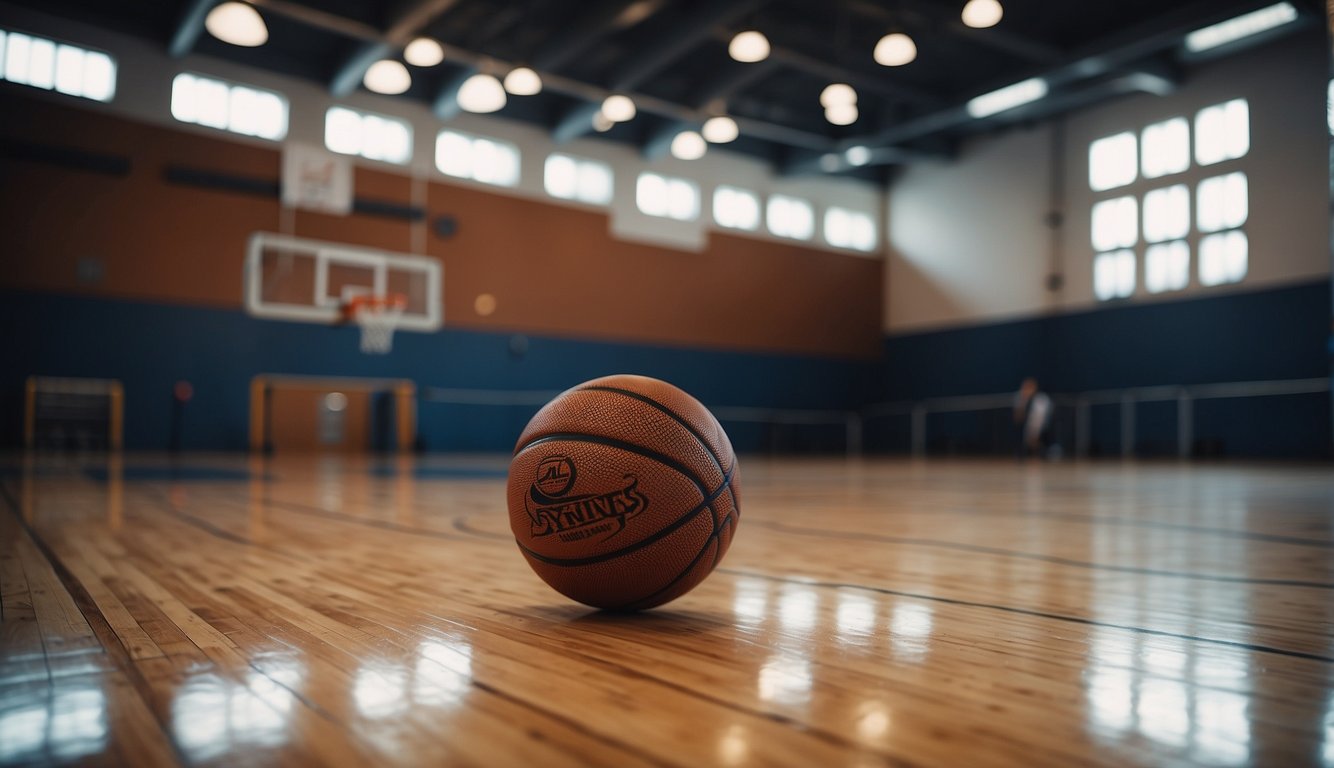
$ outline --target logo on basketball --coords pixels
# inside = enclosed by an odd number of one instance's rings
[[[648,506],[649,500],[638,488],[638,477],[629,473],[622,477],[623,486],[612,491],[565,496],[573,488],[576,472],[574,463],[565,456],[548,456],[539,463],[534,482],[530,489],[527,507],[532,524],[531,533],[534,538],[556,535],[563,541],[568,542],[600,537],[605,541],[623,530],[627,520],[641,513]]]

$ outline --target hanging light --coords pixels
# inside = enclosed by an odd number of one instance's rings
[[[598,132],[605,132],[611,129],[616,124],[600,111],[592,116],[592,127]]]
[[[975,28],[986,28],[994,26],[1001,21],[1003,14],[1003,8],[998,0],[968,0],[962,11],[961,18],[967,26]]]
[[[865,166],[872,158],[872,152],[868,147],[861,145],[857,145],[847,149],[844,154],[844,157],[849,164],[856,167]]]
[[[257,47],[268,41],[268,31],[262,17],[251,5],[241,2],[226,2],[213,8],[208,14],[205,21],[205,28],[217,39],[230,44],[246,47]]]
[[[827,108],[837,105],[855,105],[857,101],[856,91],[849,85],[845,83],[834,83],[825,87],[821,93],[819,99],[821,105]]]
[[[711,118],[704,123],[701,131],[703,138],[712,143],[727,143],[736,139],[740,133],[736,121],[726,116],[717,116]]]
[[[540,77],[533,69],[521,66],[510,71],[506,76],[503,83],[504,89],[514,95],[525,96],[536,95],[542,91],[542,82]]]
[[[674,157],[684,160],[694,160],[703,157],[707,150],[707,144],[705,140],[699,133],[689,130],[679,132],[672,140],[670,150]]]
[[[917,56],[917,48],[912,38],[905,33],[896,32],[884,35],[874,48],[873,57],[876,62],[884,66],[892,67],[905,65],[915,60]]]
[[[441,63],[444,58],[444,50],[436,40],[424,37],[419,37],[410,42],[403,51],[404,58],[408,63],[418,67],[432,67]]]
[[[400,94],[406,91],[411,85],[411,78],[406,68],[399,61],[384,59],[373,63],[367,70],[362,81],[367,89],[380,94],[393,95]]]
[[[633,119],[636,113],[635,103],[629,97],[619,94],[612,94],[605,99],[601,107],[601,112],[605,117],[613,122],[625,122]]]
[[[466,111],[476,113],[489,113],[497,111],[504,107],[507,102],[506,92],[499,80],[490,74],[480,73],[471,76],[465,80],[458,90],[457,99],[459,106]]]
[[[832,124],[842,126],[850,125],[858,119],[859,112],[855,103],[844,103],[831,105],[825,109],[825,119]]]
[[[730,56],[738,62],[751,63],[762,61],[769,56],[771,48],[768,39],[760,32],[756,30],[746,30],[736,34],[729,43],[728,50]]]

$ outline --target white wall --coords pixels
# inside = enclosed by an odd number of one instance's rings
[[[1322,35],[1305,33],[1194,68],[1177,91],[1166,98],[1138,94],[1062,117],[1061,124],[1014,130],[970,142],[954,163],[912,166],[891,185],[887,207],[890,234],[884,327],[891,334],[1000,321],[1055,311],[1082,311],[1108,305],[1092,296],[1091,204],[1121,192],[1094,194],[1088,186],[1088,147],[1093,140],[1126,130],[1138,133],[1149,124],[1180,115],[1192,120],[1199,109],[1242,96],[1250,102],[1251,148],[1247,156],[1222,166],[1191,169],[1181,174],[1123,188],[1142,200],[1144,191],[1185,181],[1193,191],[1198,181],[1226,170],[1242,170],[1248,175],[1250,211],[1245,230],[1251,244],[1248,276],[1239,284],[1206,288],[1195,277],[1198,235],[1191,235],[1192,275],[1190,288],[1180,291],[1149,295],[1143,288],[1143,243],[1136,250],[1141,262],[1139,286],[1128,302],[1162,301],[1258,289],[1319,278],[1330,273],[1328,140],[1325,108],[1329,53]],[[1055,130],[1064,131],[1064,226],[1059,240],[1065,285],[1054,293],[1045,287],[1054,242],[1043,220],[1052,205],[1051,176]]]
[[[118,64],[117,94],[109,105],[50,93],[49,97],[84,108],[104,109],[140,120],[216,136],[220,131],[174,121],[169,109],[172,78],[184,70],[277,91],[287,97],[291,108],[288,141],[323,146],[324,113],[335,104],[409,120],[414,130],[414,156],[408,168],[357,158],[357,163],[466,186],[474,183],[443,175],[434,168],[434,142],[438,131],[447,126],[468,133],[504,139],[519,146],[521,153],[521,181],[514,190],[485,186],[488,191],[540,199],[555,204],[588,207],[548,197],[543,188],[543,165],[547,155],[557,150],[610,163],[615,175],[615,195],[610,207],[613,236],[691,250],[703,249],[710,231],[789,243],[764,231],[751,233],[718,228],[711,220],[711,192],[719,184],[741,185],[760,193],[762,199],[770,193],[791,194],[814,202],[817,222],[815,239],[803,245],[879,259],[883,249],[868,254],[832,247],[823,241],[823,210],[831,204],[872,214],[877,220],[877,231],[883,233],[884,194],[876,185],[849,179],[812,178],[786,179],[778,176],[762,161],[714,148],[700,161],[681,161],[670,157],[648,162],[632,146],[589,137],[557,147],[542,128],[519,122],[464,113],[447,122],[439,120],[425,104],[398,97],[388,97],[360,91],[336,100],[318,83],[280,75],[210,57],[192,55],[178,61],[167,56],[163,45],[0,2],[0,27],[37,34],[112,53]],[[635,178],[644,170],[689,178],[701,187],[701,218],[690,223],[643,216],[634,205]],[[229,139],[272,146],[271,142],[223,133]]]

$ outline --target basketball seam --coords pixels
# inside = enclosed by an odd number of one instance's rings
[[[700,444],[713,460],[721,473],[730,473],[731,469],[725,469],[722,465],[721,458],[699,432],[682,417],[669,407],[653,398],[633,391],[604,385],[590,385],[573,391],[596,391],[612,393],[623,395],[644,403],[658,410],[672,419],[689,432]],[[739,506],[736,501],[735,494],[729,490],[732,499],[732,506],[739,518]],[[736,464],[736,459],[733,455],[732,464]]]
[[[543,563],[560,567],[575,567],[600,563],[615,559],[639,550],[659,541],[694,520],[703,510],[711,508],[721,493],[729,487],[733,475],[729,473],[719,488],[705,497],[701,503],[667,526],[633,545],[609,553],[581,558],[556,558],[540,554],[527,547],[516,537],[515,542],[525,554]]]
[[[515,456],[535,446],[548,442],[563,440],[594,443],[616,448],[648,458],[672,469],[692,482],[703,496],[708,496],[707,485],[689,468],[670,457],[643,446],[609,437],[585,433],[565,432],[546,435],[529,441],[516,449]]]
[[[717,526],[706,540],[697,554],[683,570],[667,584],[649,595],[629,603],[624,610],[638,610],[633,606],[638,606],[651,601],[672,589],[691,573],[705,555],[710,545],[716,542],[718,548],[710,572],[716,567],[721,555],[721,533],[733,520],[734,512],[729,512]]]

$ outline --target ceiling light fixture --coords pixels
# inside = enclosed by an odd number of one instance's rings
[[[855,105],[857,101],[856,91],[849,85],[845,83],[834,83],[825,87],[820,94],[819,101],[821,105],[826,108],[842,105]]]
[[[842,126],[850,125],[858,119],[859,113],[857,106],[853,103],[846,103],[842,104],[836,104],[826,107],[825,112],[825,119],[832,124]]]
[[[506,76],[503,83],[505,90],[514,95],[523,96],[536,95],[542,91],[542,82],[540,77],[532,68],[521,66],[510,71]]]
[[[593,115],[592,120],[592,127],[598,132],[605,132],[611,129],[616,124],[600,111]]]
[[[732,118],[725,116],[715,116],[706,121],[702,127],[701,133],[708,142],[715,143],[727,143],[736,139],[740,133],[737,123]]]
[[[605,117],[613,122],[625,122],[634,118],[636,114],[636,108],[634,102],[629,97],[619,94],[614,94],[607,97],[602,103],[601,112]]]
[[[498,79],[491,74],[479,73],[468,77],[459,88],[457,96],[458,104],[463,110],[474,113],[488,113],[495,112],[503,108],[507,102],[506,92]]]
[[[1040,99],[1048,94],[1048,84],[1043,78],[1032,78],[971,99],[966,106],[967,112],[974,118],[981,118],[1003,112]]]
[[[1297,19],[1298,15],[1296,8],[1289,2],[1281,2],[1195,31],[1187,35],[1185,42],[1186,50],[1196,53],[1217,47],[1291,23]]]
[[[268,39],[268,31],[262,17],[251,5],[241,2],[226,2],[213,8],[206,17],[205,26],[208,32],[221,41],[234,45],[246,47],[255,47],[263,45]]]
[[[917,56],[917,48],[912,38],[905,33],[896,32],[887,34],[880,39],[874,49],[873,58],[879,64],[892,67],[905,65],[915,60]]]
[[[410,42],[403,51],[404,58],[408,63],[418,67],[432,67],[441,63],[444,58],[444,51],[440,44],[435,40],[425,37],[419,37]]]
[[[961,19],[967,26],[980,29],[994,26],[1001,21],[1003,14],[1003,8],[998,0],[969,0],[962,10]]]
[[[746,63],[760,62],[769,56],[771,48],[768,39],[760,32],[756,30],[746,30],[736,34],[729,43],[728,50],[730,56],[735,60]]]
[[[849,165],[857,167],[863,166],[869,163],[872,158],[872,152],[868,147],[859,145],[848,148],[843,155]]]
[[[699,133],[689,130],[679,132],[672,140],[670,150],[673,156],[682,160],[695,160],[705,156],[707,149],[707,144],[705,140]]]
[[[411,77],[404,65],[396,60],[384,59],[373,63],[367,70],[362,81],[367,89],[377,93],[388,95],[396,95],[405,92],[411,86]]]

